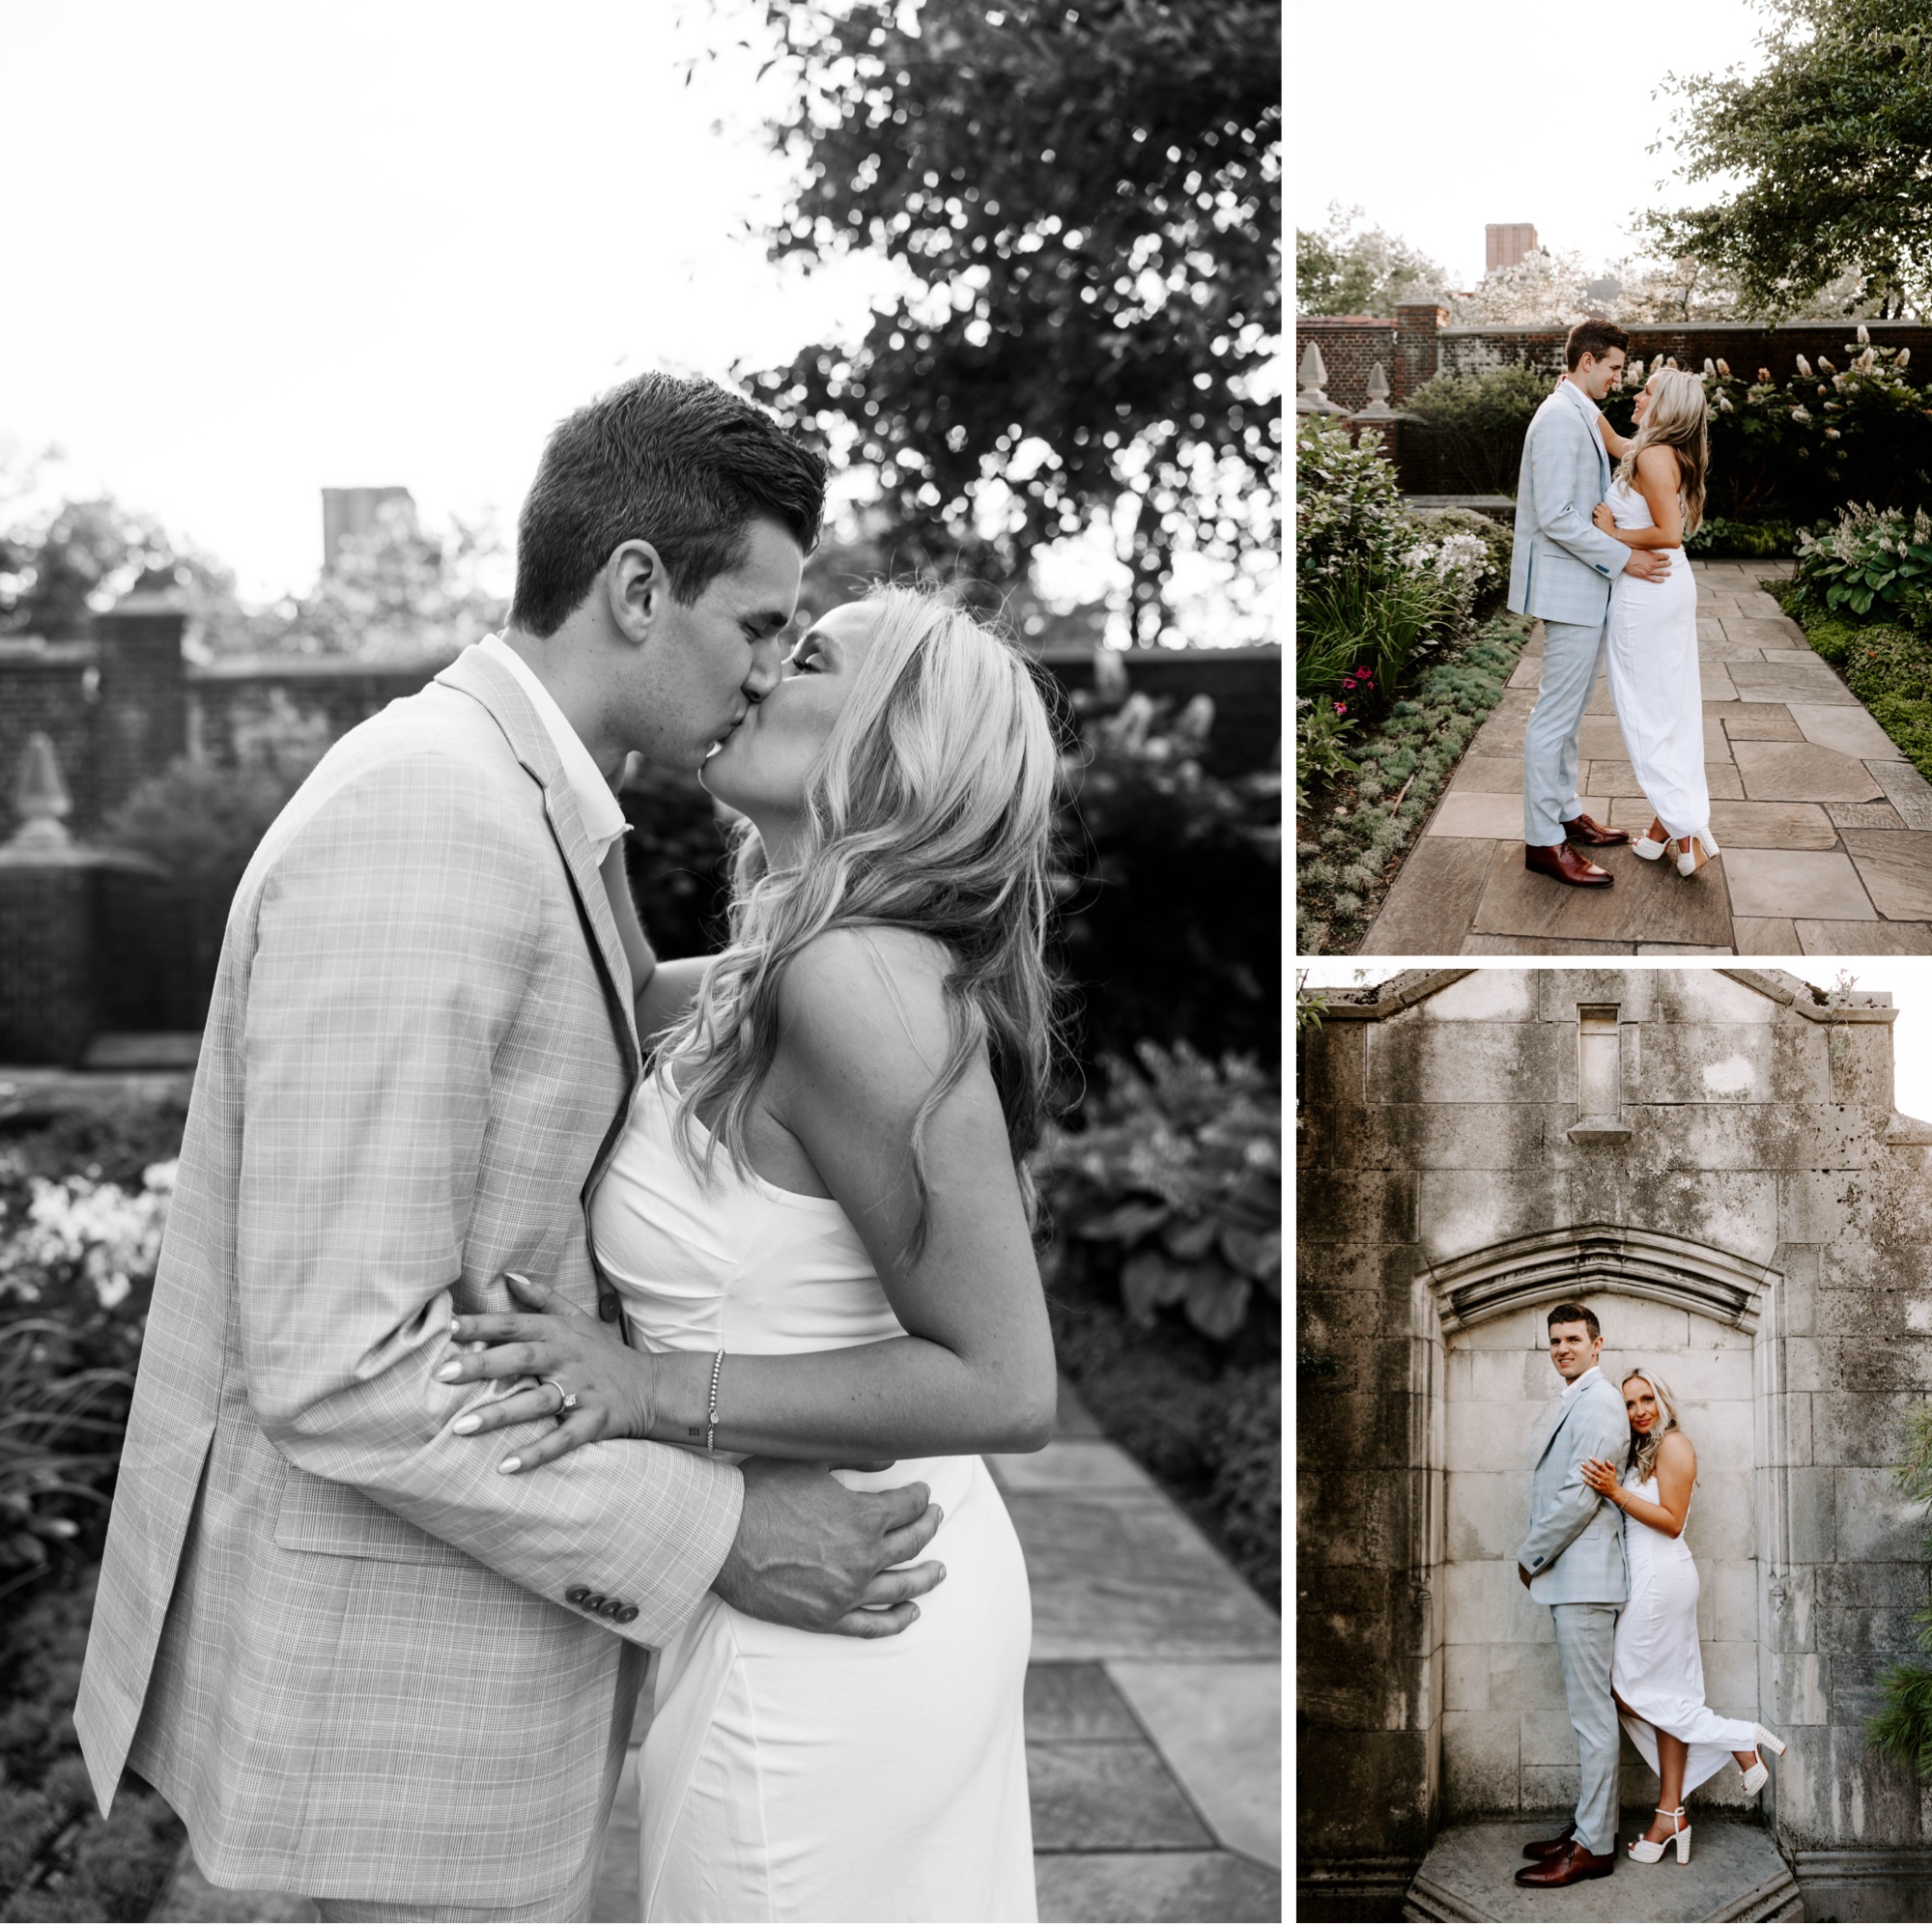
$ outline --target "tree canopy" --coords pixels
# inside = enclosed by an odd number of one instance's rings
[[[882,0],[837,7],[764,0],[794,95],[776,140],[799,161],[800,184],[773,239],[773,256],[812,262],[857,246],[879,250],[904,273],[905,294],[878,311],[857,346],[818,346],[751,382],[763,398],[874,471],[897,539],[933,558],[1011,580],[1034,548],[1110,518],[1134,579],[1135,639],[1156,641],[1168,624],[1164,595],[1175,552],[1189,547],[1228,562],[1271,547],[1278,424],[1257,383],[1279,345],[1279,9],[1268,0],[1080,0],[1080,4],[925,0],[916,10]]]
[[[1296,310],[1303,315],[1393,317],[1400,302],[1444,296],[1450,284],[1449,271],[1400,237],[1365,224],[1365,212],[1359,205],[1347,209],[1333,202],[1322,229],[1295,231]]]
[[[1670,144],[1687,157],[1686,180],[1737,179],[1743,184],[1710,205],[1652,213],[1648,224],[1669,253],[1690,255],[1736,277],[1746,301],[1769,313],[1788,313],[1840,274],[1853,276],[1853,308],[1881,316],[1927,312],[1932,300],[1932,20],[1923,0],[1760,0],[1771,19],[1759,42],[1767,60],[1759,71],[1674,79],[1669,87],[1682,100]]]

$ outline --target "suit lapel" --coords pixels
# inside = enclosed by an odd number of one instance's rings
[[[623,1055],[628,1082],[635,1084],[640,1061],[629,965],[616,931],[603,879],[584,831],[576,801],[550,734],[514,678],[479,648],[471,646],[435,679],[472,697],[484,706],[500,727],[523,767],[538,783],[544,795],[547,819],[565,864],[611,1010],[612,1024]]]
[[[1572,395],[1571,405],[1576,408],[1584,420],[1588,430],[1591,445],[1596,456],[1598,469],[1606,492],[1610,473],[1607,452],[1597,425],[1597,410],[1575,384],[1566,380],[1562,384]]]
[[[1540,1467],[1562,1430],[1582,1401],[1580,1394],[1566,1405],[1560,1402],[1557,1414],[1536,1454],[1536,1465]]]

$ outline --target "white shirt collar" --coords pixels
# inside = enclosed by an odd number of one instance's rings
[[[565,778],[571,788],[584,832],[600,865],[610,847],[625,833],[628,819],[582,742],[553,696],[529,665],[499,635],[489,635],[477,644],[511,673],[530,701],[557,751]]]
[[[1561,1401],[1565,1404],[1571,1402],[1584,1385],[1593,1379],[1602,1379],[1601,1367],[1593,1366],[1589,1370],[1566,1385],[1562,1393]]]

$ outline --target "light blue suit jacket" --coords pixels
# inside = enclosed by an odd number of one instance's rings
[[[1548,1604],[1591,1602],[1621,1604],[1628,1596],[1622,1512],[1582,1482],[1580,1467],[1587,1458],[1603,1458],[1621,1465],[1629,1451],[1630,1428],[1623,1401],[1615,1388],[1600,1376],[1582,1386],[1534,1450],[1530,1527],[1517,1555],[1519,1564],[1532,1574],[1531,1595]]]
[[[1629,548],[1593,526],[1591,513],[1608,492],[1612,470],[1598,429],[1598,409],[1572,383],[1564,380],[1540,407],[1527,432],[1520,467],[1508,606],[1513,610],[1565,624],[1597,625],[1605,618],[1610,586],[1629,559]]]

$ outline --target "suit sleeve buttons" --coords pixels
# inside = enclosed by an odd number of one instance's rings
[[[564,1596],[566,1601],[574,1605],[584,1605],[591,1595],[587,1586],[576,1585],[567,1590]]]
[[[635,1604],[626,1604],[615,1613],[615,1622],[624,1625],[628,1625],[636,1620],[639,1614],[639,1609]]]

